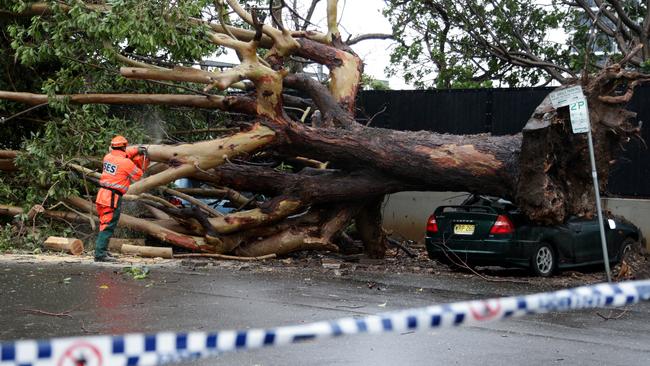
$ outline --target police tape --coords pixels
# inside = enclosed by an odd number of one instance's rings
[[[617,307],[650,300],[650,280],[609,284],[600,284],[544,293],[482,300],[466,301],[405,310],[357,318],[351,317],[291,326],[283,326],[267,329],[235,330],[208,332],[166,332],[151,334],[134,334],[61,338],[45,340],[22,340],[0,343],[0,366],[67,366],[160,365],[168,363],[214,357],[224,352],[252,349],[355,334],[373,334],[423,330],[427,329],[468,325],[554,311],[563,311],[604,307]]]

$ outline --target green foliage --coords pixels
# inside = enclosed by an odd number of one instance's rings
[[[118,0],[108,1],[105,9],[93,9],[82,1],[68,0],[66,1],[50,1],[54,14],[48,17],[32,17],[29,25],[16,24],[9,27],[9,33],[12,39],[12,46],[16,51],[16,58],[23,64],[31,64],[49,60],[66,58],[77,59],[81,56],[86,61],[111,61],[114,56],[114,48],[128,49],[132,53],[142,56],[156,57],[163,53],[166,60],[173,62],[185,62],[199,59],[205,55],[215,52],[215,47],[203,36],[206,30],[203,25],[194,24],[190,19],[201,16],[201,11],[209,1],[189,1],[171,2],[164,0],[139,1],[135,0]],[[70,9],[62,10],[61,3],[66,4]],[[14,11],[23,7],[14,5]]]
[[[422,0],[403,1],[395,0],[386,0],[387,6],[383,12],[391,21],[398,45],[391,54],[391,65],[387,70],[391,75],[402,74],[407,82],[413,83],[416,87],[457,88],[496,86],[522,86],[543,85],[552,80],[569,76],[568,70],[577,75],[585,66],[585,54],[589,51],[587,70],[592,71],[609,60],[613,61],[620,57],[613,38],[600,31],[595,38],[593,47],[588,47],[589,32],[592,24],[585,12],[578,4],[557,0],[546,2],[511,0],[490,1],[474,0],[455,1],[447,0],[434,1]],[[648,10],[645,3],[637,1],[623,1],[623,7],[632,20],[642,24]]]
[[[273,169],[279,172],[293,172],[293,166],[284,162],[282,162],[278,165]]]
[[[120,76],[118,53],[146,58],[154,62],[189,65],[221,51],[205,37],[206,27],[191,20],[199,17],[213,1],[197,0],[174,2],[159,0],[109,0],[104,7],[76,0],[50,1],[51,16],[2,17],[0,24],[5,31],[0,34],[0,68],[9,72],[0,74],[0,89],[49,94],[50,105],[0,123],[0,148],[21,149],[17,162],[20,172],[0,177],[0,202],[14,204],[27,208],[36,203],[52,202],[72,194],[86,193],[87,188],[66,168],[66,163],[81,159],[100,159],[107,152],[110,139],[116,134],[125,135],[132,143],[169,141],[176,129],[209,128],[205,111],[156,107],[137,107],[125,108],[96,105],[81,106],[69,104],[67,100],[53,99],[54,95],[96,93],[188,93],[184,90],[144,81],[128,80]],[[30,107],[20,103],[0,101],[0,116],[9,117]],[[27,10],[32,1],[0,0],[0,10],[19,12]],[[212,123],[220,123],[221,117],[213,118]]]
[[[141,129],[124,119],[107,117],[108,107],[100,105],[85,105],[81,107],[72,107],[65,105],[61,105],[57,107],[62,114],[62,118],[56,118],[45,125],[43,130],[36,133],[23,143],[20,154],[16,160],[19,171],[12,179],[26,183],[19,193],[12,192],[15,198],[24,205],[29,206],[43,201],[46,197],[54,200],[58,200],[73,194],[79,194],[79,180],[70,174],[65,164],[80,157],[102,157],[107,151],[107,147],[112,137],[117,134],[122,134],[132,141],[143,141],[144,137]]]
[[[11,251],[16,251],[38,253],[42,250],[43,243],[48,237],[53,235],[60,236],[67,236],[71,234],[72,229],[59,223],[54,223],[42,227],[38,230],[32,230],[32,226],[37,223],[27,222],[26,215],[20,215],[17,219],[19,225],[13,225],[8,223],[0,227],[0,253]]]
[[[650,73],[650,60],[645,60],[641,65],[641,71],[645,73]]]
[[[2,253],[12,249],[14,244],[13,238],[14,234],[13,226],[9,224],[0,227],[0,253]]]
[[[131,267],[124,267],[122,271],[123,273],[124,274],[129,276],[136,280],[140,280],[145,279],[149,276],[150,272],[149,268],[145,266],[133,266]]]
[[[360,87],[365,90],[391,90],[387,81],[381,80],[376,79],[369,75],[363,74],[361,79],[361,83]]]

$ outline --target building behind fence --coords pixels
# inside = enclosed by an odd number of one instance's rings
[[[362,91],[357,105],[360,110],[358,118],[365,121],[372,119],[370,126],[402,130],[426,130],[440,133],[465,134],[490,133],[494,135],[514,134],[520,132],[535,109],[553,88],[509,88],[505,89],[423,90]],[[650,152],[642,141],[634,140],[625,146],[625,150],[616,164],[611,169],[607,193],[614,196],[650,198]],[[632,111],[637,112],[637,121],[650,121],[650,87],[638,87],[628,107]],[[650,125],[642,129],[642,136],[645,141],[650,141]]]

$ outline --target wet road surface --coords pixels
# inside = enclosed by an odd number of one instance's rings
[[[269,268],[232,266],[208,267],[191,270],[181,267],[153,267],[147,279],[136,280],[122,272],[122,266],[60,263],[56,264],[16,264],[0,262],[0,340],[136,332],[241,329],[296,324],[349,316],[362,315],[453,301],[545,291],[550,288],[532,288],[528,285],[486,282],[477,278],[454,279],[423,275],[356,273],[340,276],[301,269],[283,271]],[[650,365],[650,303],[628,307],[621,318],[607,321],[598,316],[595,310],[534,316],[473,327],[377,336],[356,336],[224,355],[216,359],[187,363],[193,365],[416,365],[424,364],[457,365],[519,364],[538,365]],[[610,315],[610,310],[600,309],[599,314]],[[42,312],[61,314],[57,318]],[[613,316],[621,315],[621,310],[614,310]]]

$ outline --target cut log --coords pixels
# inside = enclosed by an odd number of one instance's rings
[[[121,245],[121,253],[124,254],[135,255],[143,257],[153,257],[172,258],[172,247],[160,247],[142,246],[126,244]]]
[[[83,242],[79,239],[75,238],[69,238],[50,236],[45,240],[44,245],[48,249],[55,251],[59,251],[68,253],[74,255],[82,255],[84,248]]]
[[[117,252],[121,252],[122,246],[126,244],[136,246],[145,246],[145,239],[120,238],[111,238],[109,242],[108,249],[110,251]]]

